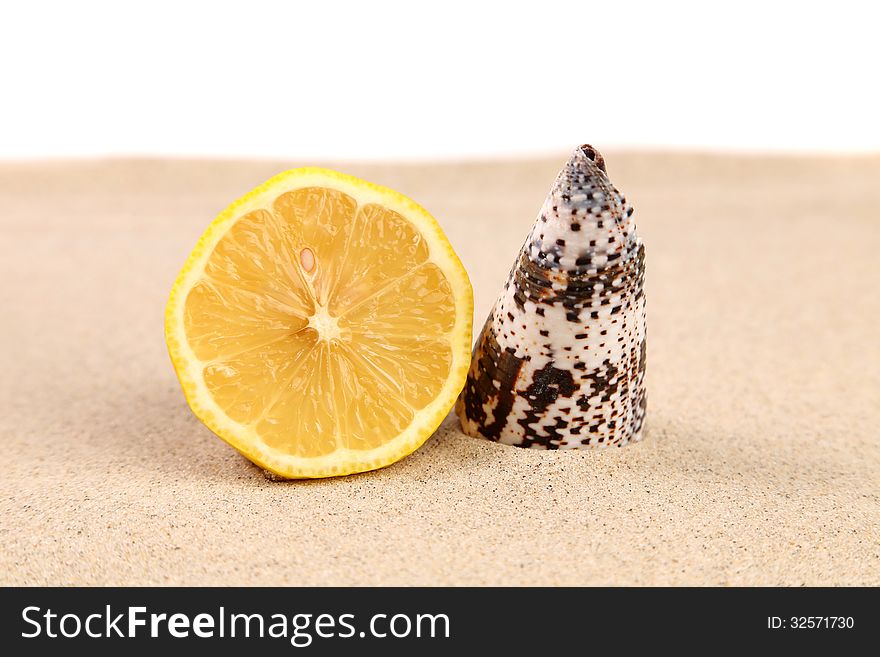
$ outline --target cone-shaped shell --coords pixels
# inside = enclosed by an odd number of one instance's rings
[[[465,433],[516,446],[552,449],[621,446],[640,439],[646,404],[644,386],[646,339],[644,284],[644,247],[636,232],[631,208],[607,178],[603,157],[587,144],[577,148],[557,178],[518,257],[475,346],[467,381],[456,408]]]

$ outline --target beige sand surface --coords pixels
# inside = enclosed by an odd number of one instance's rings
[[[0,584],[880,584],[880,158],[771,158],[606,153],[610,175],[632,202],[647,247],[649,320],[647,439],[639,445],[603,452],[544,452],[505,447],[462,435],[453,416],[416,454],[385,470],[336,480],[273,483],[195,420],[185,404],[165,351],[161,322],[164,302],[177,271],[205,225],[232,199],[280,170],[306,162],[267,163],[128,161],[0,165],[0,444],[4,450],[0,497]],[[479,327],[564,155],[543,161],[452,165],[345,166],[341,169],[398,189],[423,203],[440,220],[473,278]]]

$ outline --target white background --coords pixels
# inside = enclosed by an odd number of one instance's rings
[[[546,153],[586,141],[605,147],[661,147],[801,151],[880,151],[879,15],[872,2],[674,2],[489,2],[445,0],[430,2],[184,2],[171,2],[21,2],[0,8],[0,158],[40,158],[50,156],[146,155],[374,159],[418,159]]]

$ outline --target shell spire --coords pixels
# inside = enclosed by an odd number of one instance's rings
[[[609,181],[602,156],[592,146],[577,147],[557,178],[518,257],[475,346],[466,384],[455,407],[465,433],[520,447],[562,449],[619,446],[640,440],[646,405],[644,382],[646,345],[645,297],[643,292],[645,253],[632,218],[633,210]]]

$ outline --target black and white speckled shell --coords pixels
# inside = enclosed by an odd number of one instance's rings
[[[558,176],[476,344],[467,381],[456,407],[464,432],[510,445],[551,449],[621,446],[641,438],[646,406],[644,383],[646,344],[645,296],[643,292],[645,253],[632,219],[633,210],[607,178],[603,157],[589,145],[578,147]]]

